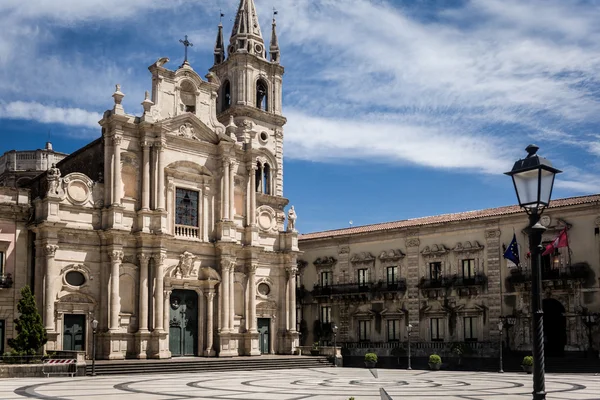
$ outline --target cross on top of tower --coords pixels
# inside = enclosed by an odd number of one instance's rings
[[[179,42],[183,44],[185,49],[184,65],[185,64],[188,62],[188,47],[193,47],[193,45],[188,39],[188,35],[185,35],[185,39],[183,40],[180,39]]]

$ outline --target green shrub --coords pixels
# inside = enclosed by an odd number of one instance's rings
[[[319,349],[319,342],[317,341],[313,343],[312,349],[317,350]]]
[[[376,354],[374,353],[367,353],[366,352],[364,361],[367,362],[377,362],[378,358]]]
[[[525,356],[522,362],[522,365],[525,366],[533,366],[533,357],[531,356]]]
[[[433,354],[429,356],[429,363],[434,364],[441,364],[442,362],[441,358],[440,356],[436,354]]]
[[[15,338],[8,339],[8,344],[16,353],[16,355],[27,355],[31,356],[36,355],[41,348],[47,341],[47,334],[40,315],[37,309],[35,299],[29,287],[30,286],[24,286],[21,291],[21,298],[18,303],[17,307],[20,317],[14,320],[17,334]]]

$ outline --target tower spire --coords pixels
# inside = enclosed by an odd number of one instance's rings
[[[254,0],[240,0],[230,40],[229,53],[238,52],[245,52],[250,53],[265,59],[264,41],[262,37]]]
[[[270,52],[270,59],[272,62],[279,63],[280,59],[280,53],[277,36],[276,29],[276,21],[275,17],[279,12],[273,8],[272,30],[271,37],[269,52]]]
[[[218,32],[215,45],[214,52],[214,65],[220,64],[224,61],[225,57],[225,53],[223,35],[223,26],[221,21],[218,26]],[[221,18],[225,15],[221,11],[220,18]]]

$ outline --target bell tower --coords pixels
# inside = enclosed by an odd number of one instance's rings
[[[232,115],[236,120],[240,117],[256,118],[256,122],[274,123],[280,127],[285,123],[285,119],[272,117],[282,117],[282,77],[285,69],[280,65],[280,53],[275,29],[276,25],[273,17],[271,42],[268,51],[262,36],[255,5],[254,0],[240,0],[226,55],[225,54],[222,25],[220,23],[214,51],[214,64],[210,71],[218,77],[221,84],[217,101],[217,116],[221,123],[227,125]]]

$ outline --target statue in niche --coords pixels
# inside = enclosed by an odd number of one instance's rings
[[[47,171],[48,189],[47,195],[58,195],[60,186],[61,178],[61,171],[55,166],[54,162]]]
[[[297,216],[295,212],[294,206],[291,206],[287,216],[288,220],[287,231],[290,232],[296,232],[295,225],[295,221],[296,223]]]

